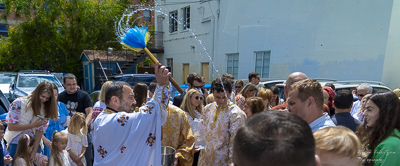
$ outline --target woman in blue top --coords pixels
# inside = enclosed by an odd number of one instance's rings
[[[52,82],[52,86],[54,97],[57,102],[58,112],[58,119],[55,121],[50,119],[49,122],[48,129],[47,127],[46,133],[43,134],[42,138],[45,145],[44,150],[44,155],[50,157],[50,153],[51,145],[52,135],[54,131],[58,131],[58,132],[62,131],[66,128],[68,116],[68,111],[64,103],[57,101],[58,100],[58,87],[53,83]]]
[[[366,156],[363,162],[364,165],[388,165],[392,166],[396,165],[400,165],[400,135],[399,131],[400,127],[400,101],[396,95],[392,92],[386,92],[382,93],[377,93],[372,95],[366,102],[365,110],[363,114],[364,118],[364,124],[359,126],[357,133],[363,145],[363,151]]]

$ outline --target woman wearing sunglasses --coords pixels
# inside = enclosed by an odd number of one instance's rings
[[[203,97],[198,89],[190,89],[184,97],[183,101],[181,105],[181,109],[187,112],[189,124],[192,125],[195,118],[200,118],[200,115],[203,108]]]
[[[197,118],[199,119],[201,116],[201,112],[203,108],[203,97],[198,89],[190,89],[186,94],[183,99],[181,106],[181,109],[187,112],[188,117],[188,121],[192,129],[193,127],[194,129],[194,119]],[[199,149],[196,148],[195,151],[194,160],[193,165],[197,165],[199,153]]]
[[[235,96],[240,93],[240,92],[244,87],[244,82],[241,80],[237,80],[234,85],[235,85],[235,91],[234,92]]]

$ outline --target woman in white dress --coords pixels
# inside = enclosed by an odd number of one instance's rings
[[[195,122],[194,124],[195,119],[196,119],[200,118],[201,112],[203,108],[203,97],[198,89],[190,89],[186,94],[184,97],[181,105],[181,109],[185,111],[187,113],[188,117],[188,121],[192,129],[199,129],[199,125],[195,126]],[[196,147],[195,152],[193,165],[197,165],[200,148]],[[193,131],[195,136],[195,138],[200,136],[198,131]]]

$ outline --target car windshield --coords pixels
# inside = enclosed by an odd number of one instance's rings
[[[2,74],[0,76],[0,84],[9,84],[13,82],[15,78],[15,76],[10,75],[6,75]]]
[[[20,87],[35,87],[42,82],[47,81],[53,83],[55,83],[57,87],[61,87],[61,85],[58,81],[54,76],[20,76],[18,82],[17,86]]]

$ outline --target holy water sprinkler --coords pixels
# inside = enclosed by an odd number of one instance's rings
[[[130,28],[126,33],[122,40],[121,44],[128,48],[137,52],[144,50],[150,59],[155,63],[159,62],[153,55],[146,47],[146,45],[150,38],[150,35],[147,30],[149,28],[145,26],[140,27],[140,28],[136,26],[134,28]],[[169,80],[176,89],[182,94],[183,90],[175,80],[171,77],[169,77]]]

